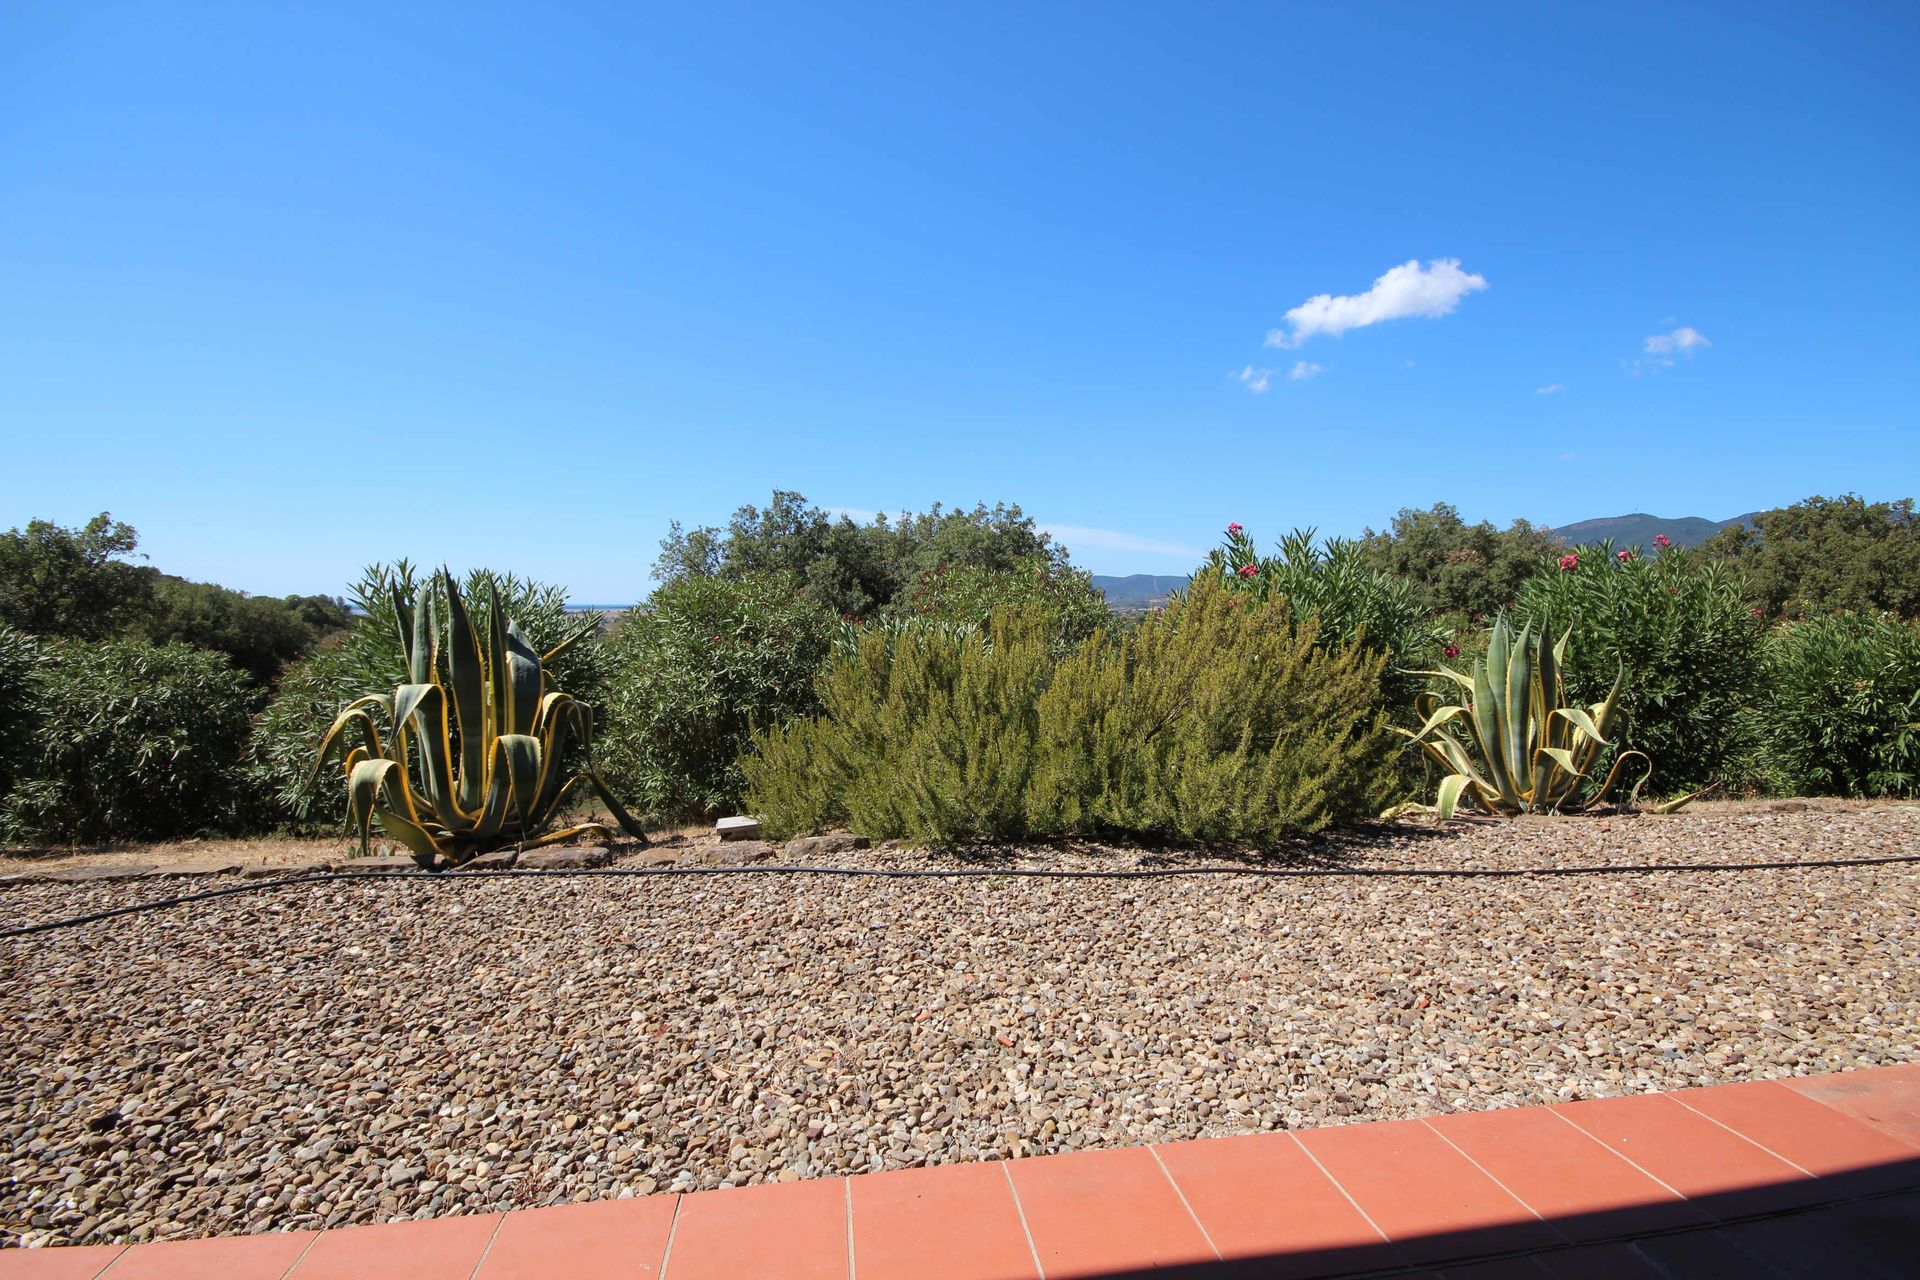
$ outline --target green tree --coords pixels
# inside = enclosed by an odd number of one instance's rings
[[[1428,612],[1491,616],[1513,605],[1521,584],[1562,548],[1552,529],[1517,519],[1504,531],[1487,521],[1468,525],[1451,504],[1437,503],[1427,510],[1401,508],[1387,531],[1367,530],[1359,543],[1362,564],[1412,582]]]
[[[134,622],[129,631],[156,644],[184,643],[224,653],[259,685],[270,684],[285,665],[311,648],[317,640],[347,626],[352,616],[344,602],[320,597],[260,598],[219,586],[160,575],[153,582],[152,608],[147,616]]]
[[[1757,530],[1731,525],[1703,544],[1699,551],[1744,575],[1753,599],[1769,616],[1816,617],[1842,610],[1864,613],[1890,612],[1903,617],[1920,617],[1920,523],[1911,498],[1872,504],[1853,494],[1831,499],[1817,495],[1788,507],[1765,512],[1756,517]]]
[[[1090,574],[1038,554],[1012,566],[991,569],[979,564],[942,565],[921,571],[916,582],[884,610],[883,618],[918,619],[982,629],[995,609],[1013,609],[1043,613],[1052,620],[1055,647],[1063,650],[1086,638],[1113,619],[1104,594],[1092,585]]]
[[[767,507],[742,506],[724,531],[711,525],[688,530],[675,521],[663,542],[653,575],[664,585],[689,577],[717,576],[735,578],[768,573],[791,575],[812,599],[843,617],[864,619],[909,591],[923,571],[967,565],[990,571],[1012,571],[1036,555],[1063,566],[1067,555],[1016,506],[978,504],[970,510],[934,506],[929,512],[877,517],[863,525],[844,515],[834,516],[793,491],[775,490]]]
[[[0,535],[0,622],[36,635],[94,640],[123,634],[128,625],[148,615],[152,607],[152,575],[125,561],[137,549],[137,531],[103,511],[79,530],[37,519]]]

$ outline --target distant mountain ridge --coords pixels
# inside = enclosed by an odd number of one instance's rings
[[[1091,576],[1092,585],[1105,594],[1109,607],[1116,609],[1147,609],[1163,605],[1171,592],[1185,586],[1189,579],[1189,575],[1162,575],[1136,574],[1124,576],[1096,575]]]
[[[1551,530],[1568,543],[1578,545],[1610,539],[1618,546],[1651,546],[1656,535],[1665,534],[1675,546],[1689,547],[1697,546],[1727,527],[1738,525],[1753,527],[1759,512],[1752,512],[1725,520],[1714,521],[1699,517],[1664,518],[1645,513],[1634,513],[1613,517],[1590,519]]]

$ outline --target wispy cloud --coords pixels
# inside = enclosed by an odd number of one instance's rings
[[[879,513],[875,511],[855,508],[841,507],[830,507],[826,509],[829,514],[836,516],[843,516],[857,523],[870,523]]]
[[[1705,335],[1690,326],[1681,326],[1668,333],[1652,335],[1645,339],[1643,349],[1647,355],[1665,355],[1678,354],[1690,356],[1698,350],[1712,345]]]
[[[1293,381],[1302,381],[1310,379],[1323,372],[1325,367],[1316,363],[1301,360],[1295,362],[1287,374],[1288,378]]]
[[[1236,373],[1230,373],[1229,377],[1239,381],[1251,392],[1256,394],[1263,393],[1269,389],[1271,375],[1273,370],[1265,368],[1258,368],[1248,365]]]
[[[1417,259],[1391,268],[1376,279],[1371,289],[1358,295],[1318,295],[1284,313],[1287,328],[1269,331],[1265,345],[1283,349],[1297,347],[1316,335],[1338,336],[1352,329],[1401,318],[1447,316],[1467,294],[1488,288],[1485,277],[1463,271],[1458,259],[1432,260],[1423,268]]]
[[[1072,550],[1083,548],[1156,554],[1198,560],[1206,554],[1203,550],[1183,545],[1146,538],[1124,532],[1072,525],[1044,524],[1039,527]]]
[[[1650,335],[1643,340],[1643,357],[1631,360],[1623,360],[1622,364],[1632,376],[1638,377],[1676,366],[1676,356],[1691,357],[1698,351],[1713,345],[1705,335],[1691,326],[1682,326],[1665,333]]]
[[[1536,394],[1544,396],[1549,396],[1558,394],[1562,392],[1566,389],[1564,384],[1554,383],[1536,388]]]

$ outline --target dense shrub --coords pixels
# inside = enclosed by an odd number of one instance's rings
[[[270,597],[252,596],[212,584],[191,582],[170,576],[157,576],[152,584],[153,609],[130,628],[129,634],[156,644],[186,643],[223,653],[260,685],[269,685],[286,664],[311,649],[318,640],[350,625],[351,617],[344,602],[322,597]]]
[[[1388,747],[1377,714],[1382,657],[1352,645],[1320,646],[1316,623],[1299,624],[1278,600],[1256,606],[1204,584],[1167,610],[1118,635],[1098,633],[1058,659],[1045,615],[999,609],[984,630],[929,626],[863,636],[854,651],[837,655],[819,682],[820,714],[756,736],[754,753],[743,762],[751,804],[776,835],[843,824],[869,835],[931,841],[1092,833],[1268,841],[1366,811]]]
[[[738,762],[754,728],[775,726],[815,708],[813,682],[838,624],[832,612],[806,594],[790,574],[766,574],[740,578],[688,577],[658,589],[646,606],[624,617],[609,638],[610,688],[595,756],[615,793],[650,814],[673,818],[699,818],[737,810],[744,786]]]
[[[357,611],[350,626],[283,671],[272,699],[256,724],[250,754],[251,786],[267,806],[254,820],[265,827],[308,822],[335,825],[345,822],[347,802],[335,774],[313,777],[314,755],[322,736],[346,702],[367,693],[387,695],[408,678],[391,591],[396,587],[410,600],[424,587],[439,600],[437,588],[404,558],[392,565],[370,566],[349,594]],[[490,617],[489,584],[497,591],[504,611],[519,625],[535,649],[544,654],[593,615],[568,612],[564,588],[476,569],[460,584],[477,626],[486,627]],[[556,686],[598,709],[606,692],[604,644],[592,637],[559,656],[549,670]]]
[[[27,777],[14,786],[0,818],[12,839],[81,842],[112,838],[165,839],[231,827],[249,726],[250,682],[221,655],[187,646],[153,646],[129,641],[67,642],[50,645],[31,679],[32,748]]]
[[[1753,529],[1739,524],[1726,528],[1702,545],[1700,551],[1744,575],[1752,599],[1769,616],[1817,617],[1843,609],[1872,615],[1886,610],[1905,617],[1920,616],[1920,521],[1911,498],[1872,504],[1855,495],[1831,499],[1816,495],[1792,506],[1758,513]]]
[[[1572,624],[1577,638],[1567,654],[1566,682],[1574,700],[1585,705],[1603,700],[1621,676],[1621,727],[1611,735],[1615,748],[1641,750],[1650,760],[1649,788],[1653,794],[1674,794],[1726,776],[1750,748],[1747,711],[1758,694],[1764,626],[1747,603],[1741,578],[1697,554],[1679,547],[1663,547],[1650,556],[1602,542],[1571,551],[1522,586],[1518,608],[1532,621],[1544,620],[1557,630]]]
[[[1451,504],[1439,503],[1427,510],[1401,509],[1386,531],[1367,530],[1359,543],[1362,564],[1408,581],[1417,591],[1422,605],[1429,613],[1490,617],[1514,604],[1519,587],[1546,560],[1561,553],[1560,541],[1550,528],[1518,519],[1503,531],[1487,521],[1469,526]]]
[[[41,661],[44,646],[36,637],[0,623],[0,802],[4,802],[16,782],[24,776],[32,755],[34,720],[32,705],[34,677]]]
[[[1053,645],[1062,653],[1112,620],[1103,592],[1093,586],[1089,574],[1060,564],[1044,556],[1032,556],[1005,569],[971,564],[922,570],[917,582],[884,611],[882,617],[932,621],[982,629],[995,609],[1008,609],[1046,614],[1053,622]]]
[[[1912,796],[1920,793],[1920,623],[1853,615],[1842,615],[1783,625],[1769,640],[1766,657],[1767,692],[1760,723],[1764,737],[1764,759],[1775,787],[1793,794],[1865,796]]]
[[[1334,537],[1316,544],[1313,530],[1295,530],[1280,541],[1277,555],[1260,557],[1251,538],[1238,523],[1228,526],[1226,544],[1214,550],[1194,576],[1193,583],[1210,582],[1261,602],[1286,600],[1296,620],[1319,619],[1319,642],[1330,646],[1355,641],[1387,658],[1380,677],[1387,706],[1409,716],[1414,696],[1424,685],[1411,669],[1429,667],[1447,642],[1414,584],[1370,566],[1359,543]]]

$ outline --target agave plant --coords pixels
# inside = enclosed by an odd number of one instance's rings
[[[1430,691],[1416,700],[1423,723],[1419,731],[1393,728],[1419,745],[1444,771],[1435,808],[1441,817],[1451,817],[1462,804],[1492,814],[1574,812],[1600,803],[1611,789],[1626,759],[1645,756],[1637,751],[1620,752],[1601,787],[1583,797],[1594,762],[1607,741],[1621,687],[1619,675],[1606,699],[1585,709],[1568,705],[1562,671],[1571,628],[1554,643],[1544,619],[1536,636],[1530,624],[1516,638],[1504,616],[1493,627],[1486,656],[1474,662],[1471,676],[1449,668],[1415,673],[1450,680],[1466,692],[1466,704],[1449,704]],[[1453,725],[1464,721],[1464,735]]]
[[[609,829],[596,822],[549,830],[555,817],[583,786],[591,789],[628,834],[644,839],[642,830],[589,766],[567,776],[564,762],[571,744],[590,752],[594,713],[589,706],[552,687],[544,667],[598,626],[592,619],[543,655],[534,651],[518,627],[509,621],[490,582],[486,634],[474,623],[455,581],[444,570],[437,576],[445,612],[446,652],[442,655],[435,594],[424,588],[411,605],[397,587],[392,591],[396,624],[410,679],[391,693],[358,697],[343,709],[323,738],[314,765],[315,774],[341,748],[350,818],[366,851],[371,820],[421,860],[460,863],[492,848],[549,845],[585,834],[609,836]]]

